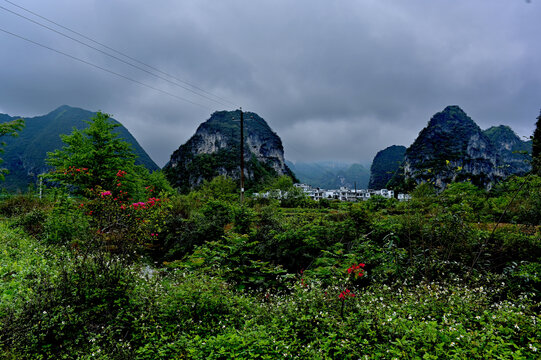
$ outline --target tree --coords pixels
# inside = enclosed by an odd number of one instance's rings
[[[17,132],[24,128],[25,124],[23,119],[19,119],[7,122],[0,123],[0,137],[7,135],[10,136],[18,136]],[[0,167],[0,181],[2,181],[6,178],[4,176],[9,170]],[[3,151],[3,146],[5,146],[5,142],[0,142],[0,153],[4,152]],[[0,165],[4,160],[0,158]]]
[[[52,181],[69,187],[73,191],[79,194],[83,194],[85,190],[98,187],[105,190],[115,190],[117,185],[132,194],[138,191],[142,187],[140,179],[148,177],[148,172],[145,168],[135,165],[136,156],[133,152],[130,144],[122,140],[113,130],[121,125],[111,122],[108,114],[98,112],[88,123],[88,127],[82,130],[74,129],[70,135],[60,135],[66,145],[61,149],[48,153],[47,163],[55,168],[53,172],[49,173],[46,178]]]
[[[532,173],[536,174],[541,176],[541,111],[540,114],[537,118],[536,128],[533,135],[532,142]]]

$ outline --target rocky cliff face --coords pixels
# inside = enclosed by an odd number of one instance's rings
[[[477,185],[488,187],[494,182],[503,178],[508,174],[505,170],[497,148],[473,120],[457,106],[448,106],[441,112],[434,115],[426,127],[421,132],[413,144],[407,149],[403,165],[405,182],[418,183],[425,181],[432,181],[438,187],[443,188],[448,182],[469,180]]]
[[[532,141],[522,141],[509,126],[499,125],[501,126],[492,127],[484,131],[483,134],[487,136],[495,147],[503,167],[503,171],[508,175],[513,174],[525,174],[531,170],[531,163]]]
[[[240,111],[221,111],[215,113],[205,122],[200,125],[195,133],[187,142],[174,152],[164,170],[170,181],[184,192],[206,180],[210,180],[217,175],[224,175],[236,179],[240,178]],[[289,175],[295,179],[294,175],[285,163],[283,146],[278,135],[274,133],[265,121],[255,113],[244,112],[244,134],[245,176],[248,188],[251,184],[261,182],[270,176],[283,175]]]

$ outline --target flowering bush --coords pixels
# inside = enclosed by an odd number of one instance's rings
[[[354,279],[355,278],[358,276],[359,278],[364,276],[365,272],[364,271],[365,264],[364,263],[360,263],[358,264],[354,264],[347,270],[348,274],[353,274]]]
[[[166,214],[164,207],[167,201],[154,196],[150,197],[151,191],[147,191],[148,200],[134,202],[121,180],[129,174],[122,170],[117,170],[114,181],[109,190],[98,187],[87,189],[86,194],[87,200],[82,202],[79,206],[90,218],[91,225],[100,240],[99,245],[104,247],[110,252],[132,253],[138,248],[154,249],[159,247],[159,236]]]
[[[348,289],[345,289],[347,290],[341,292],[339,295],[339,300],[340,298],[343,302],[346,298],[351,297],[355,297],[355,294]]]

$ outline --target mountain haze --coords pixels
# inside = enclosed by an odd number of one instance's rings
[[[367,188],[370,173],[366,168],[360,164],[353,164],[327,161],[310,163],[298,162],[294,163],[288,161],[287,163],[302,183],[305,183],[315,187],[326,189],[336,189],[343,186],[354,188],[356,183],[357,188]]]

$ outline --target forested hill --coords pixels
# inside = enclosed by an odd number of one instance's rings
[[[370,179],[368,187],[372,189],[379,189],[386,188],[388,183],[399,169],[403,161],[406,150],[405,146],[394,145],[378,152],[375,157],[371,166],[370,173]]]
[[[0,183],[0,187],[10,191],[25,190],[29,184],[36,184],[38,175],[49,170],[45,162],[46,154],[62,147],[63,143],[60,137],[61,134],[70,134],[74,128],[81,129],[85,128],[89,119],[94,116],[95,112],[64,105],[43,116],[25,118],[25,127],[16,138],[6,137],[2,140],[6,143],[5,150],[1,157],[5,160],[1,166],[10,170],[4,182]],[[122,139],[131,144],[137,157],[136,164],[140,164],[151,170],[160,169],[125,127],[115,120],[111,120],[122,125],[115,129]],[[0,113],[0,122],[10,121],[20,117]]]
[[[435,184],[438,188],[443,189],[448,183],[465,181],[489,188],[498,182],[512,175],[523,175],[531,170],[532,141],[522,141],[509,126],[500,125],[483,131],[459,106],[448,106],[442,111],[435,114],[421,131],[415,141],[405,152],[398,170],[394,161],[392,166],[384,166],[384,161],[377,172],[373,171],[372,176],[380,174],[390,173],[394,174],[387,186],[394,189],[406,188],[411,189],[417,184],[427,181]],[[374,159],[374,166],[378,162]]]
[[[447,106],[443,111],[434,115],[415,141],[406,151],[404,163],[404,172],[405,178],[416,183],[428,180],[434,181],[437,186],[441,187],[453,181],[462,181],[467,180],[481,186],[490,186],[512,174],[520,174],[529,171],[530,167],[527,156],[521,160],[523,165],[519,167],[515,158],[503,151],[509,146],[510,153],[513,147],[509,139],[515,134],[509,129],[504,127],[505,132],[500,128],[494,129],[484,132],[459,106]]]

